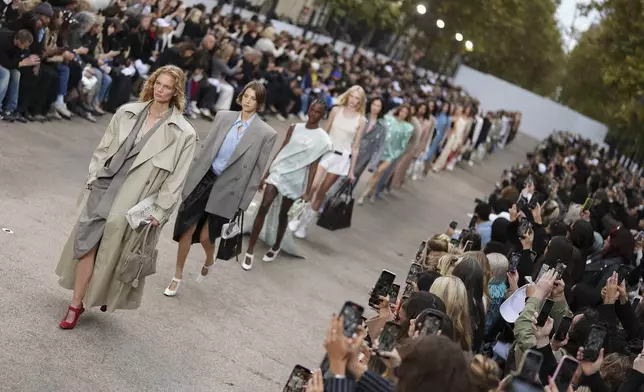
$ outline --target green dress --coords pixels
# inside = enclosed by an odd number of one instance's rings
[[[382,161],[393,162],[402,155],[405,151],[410,139],[413,134],[414,130],[413,126],[409,122],[401,121],[390,115],[385,115],[383,119],[381,120],[387,129],[387,133],[381,158]]]

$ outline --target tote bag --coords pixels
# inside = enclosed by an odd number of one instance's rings
[[[326,229],[333,231],[351,227],[352,214],[354,205],[354,200],[352,195],[353,191],[353,185],[348,182],[334,195],[327,201],[322,212],[318,218],[317,225]]]

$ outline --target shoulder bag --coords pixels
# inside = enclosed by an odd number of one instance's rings
[[[135,288],[139,287],[139,279],[156,273],[156,264],[158,252],[156,246],[160,229],[149,224],[148,223],[138,235],[133,249],[126,255],[124,263],[118,278],[122,282],[128,284]]]

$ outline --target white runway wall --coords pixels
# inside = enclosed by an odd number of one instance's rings
[[[472,96],[477,98],[481,103],[482,109],[486,111],[495,111],[503,109],[523,112],[520,131],[539,140],[546,138],[554,130],[565,130],[580,134],[585,137],[599,143],[603,142],[608,130],[605,125],[551,100],[535,94],[496,77],[476,70],[466,66],[461,65],[454,79],[455,84],[461,86]]]

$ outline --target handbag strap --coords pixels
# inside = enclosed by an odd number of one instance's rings
[[[148,240],[150,232],[154,229],[151,224],[147,224],[144,229],[140,232],[138,237],[136,241],[136,245],[133,250],[136,251],[144,251],[149,246]],[[155,232],[152,238],[154,239],[157,237],[159,230],[155,230]]]

